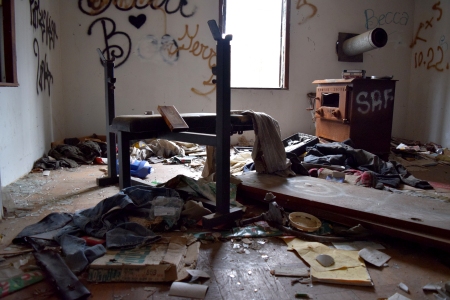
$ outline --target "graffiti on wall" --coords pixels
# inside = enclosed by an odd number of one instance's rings
[[[41,59],[39,51],[39,44],[36,38],[35,37],[33,44],[34,53],[37,58],[38,62],[36,77],[36,88],[38,96],[39,94],[39,89],[42,91],[46,89],[48,86],[48,93],[50,97],[51,91],[51,85],[53,82],[53,77],[49,69],[47,59],[47,54],[45,54],[44,59]]]
[[[49,50],[54,49],[58,38],[55,22],[52,19],[49,12],[40,8],[40,0],[29,0],[30,8],[30,24],[35,31],[40,29],[41,35],[41,41],[43,45],[47,46]],[[43,59],[41,56],[39,42],[37,38],[34,38],[33,43],[33,48],[34,54],[37,59],[36,84],[37,95],[41,91],[48,89],[49,97],[51,94],[51,84],[53,84],[53,77],[47,61],[47,53],[45,53]]]
[[[300,25],[305,23],[316,15],[318,10],[316,6],[312,4],[307,2],[307,0],[298,0],[296,7],[297,10],[300,11],[304,11],[306,14],[306,16],[303,16],[302,19],[298,24],[300,24]]]
[[[364,11],[365,21],[365,28],[369,30],[385,25],[393,24],[406,26],[409,20],[409,16],[407,12],[390,12],[382,13],[377,15],[373,9],[367,9]]]
[[[360,92],[356,97],[356,102],[358,106],[357,109],[361,114],[366,114],[372,112],[383,110],[388,108],[389,104],[393,102],[394,98],[393,89],[385,89],[384,91],[376,90],[371,91],[370,93],[365,91]]]
[[[445,54],[448,49],[448,45],[445,34],[440,36],[439,40],[433,40],[429,41],[426,34],[432,29],[434,24],[440,21],[443,15],[443,11],[440,5],[440,1],[437,1],[431,8],[433,15],[427,20],[420,22],[416,32],[410,45],[410,48],[415,48],[419,41],[421,46],[425,46],[425,50],[419,50],[414,53],[414,68],[416,69],[422,67],[428,70],[433,69],[439,72],[443,72],[445,70],[449,70],[449,62],[446,61]]]
[[[196,39],[198,32],[199,26],[197,23],[196,28],[194,35],[189,33],[189,26],[185,24],[185,32],[182,37],[178,38],[179,41],[184,43],[179,47],[179,51],[186,51],[196,57],[201,57],[202,60],[207,61],[209,69],[211,70],[211,75],[209,79],[205,81],[203,81],[203,85],[208,87],[210,91],[203,92],[195,88],[191,88],[191,91],[199,95],[203,95],[204,96],[210,94],[215,91],[216,87],[212,80],[213,80],[212,69],[216,64],[212,61],[216,56],[216,51],[208,46],[201,43]]]
[[[100,21],[102,27],[103,39],[105,46],[102,51],[103,55],[109,60],[116,59],[116,63],[115,67],[118,67],[124,63],[128,58],[130,54],[131,50],[131,41],[130,37],[126,33],[116,30],[116,25],[114,21],[109,18],[104,17],[97,19],[91,23],[88,29],[88,35],[91,35],[93,27]],[[119,44],[123,39],[124,37],[127,44],[127,49],[123,49]],[[118,44],[113,44],[111,40],[112,39]],[[111,26],[106,25],[107,21]],[[108,27],[110,29],[108,32]]]
[[[216,56],[216,51],[196,39],[200,27],[197,23],[195,31],[191,33],[188,25],[185,25],[185,30],[183,35],[176,40],[171,35],[167,33],[167,15],[178,13],[185,18],[189,18],[195,14],[197,7],[189,4],[189,0],[79,0],[78,4],[80,11],[90,16],[97,16],[106,11],[109,7],[113,6],[122,11],[128,11],[134,8],[142,10],[149,7],[154,10],[158,10],[163,13],[164,19],[164,33],[161,38],[154,34],[148,34],[143,37],[137,42],[136,53],[139,58],[146,61],[151,61],[158,58],[167,64],[172,65],[179,60],[180,52],[184,51],[207,62],[210,71],[215,65],[214,59]],[[126,32],[117,30],[116,23],[112,19],[105,17],[100,17],[93,21],[89,26],[87,33],[92,36],[94,30],[101,30],[103,38],[102,39],[104,46],[102,52],[108,60],[114,59],[116,68],[121,66],[126,62],[130,55],[132,47],[132,42],[130,37]],[[193,87],[191,91],[199,95],[208,95],[215,91],[216,87],[213,81],[212,71],[209,79],[203,82],[203,86],[206,86],[206,92]],[[147,18],[146,14],[139,14],[128,16],[128,22],[137,29],[144,28]],[[305,5],[310,5],[304,0]],[[183,44],[180,47],[178,41]],[[317,10],[315,8],[314,15]]]
[[[196,13],[197,7],[190,5],[188,0],[79,0],[78,3],[79,9],[84,13],[91,16],[95,16],[100,14],[107,10],[112,4],[119,10],[124,11],[128,11],[134,8],[139,9],[144,9],[148,7],[154,10],[162,9],[166,14],[174,14],[179,12],[181,16],[188,18],[192,16]]]

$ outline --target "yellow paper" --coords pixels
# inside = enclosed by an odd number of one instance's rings
[[[311,268],[311,276],[313,280],[324,282],[357,285],[363,285],[372,286],[373,284],[364,262],[359,256],[358,251],[354,251],[337,249],[333,249],[323,244],[315,242],[308,242],[297,238],[293,239],[284,239],[289,249],[293,249],[308,263]],[[315,258],[320,254],[326,254],[332,256],[336,263],[329,267],[322,266]]]

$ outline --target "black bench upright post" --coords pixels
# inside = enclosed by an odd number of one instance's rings
[[[108,177],[97,178],[97,186],[104,186],[116,184],[118,181],[116,161],[116,134],[110,130],[110,126],[112,122],[115,117],[115,106],[114,91],[116,78],[115,80],[114,75],[114,61],[105,59],[103,54],[100,49],[97,49],[101,61],[104,68],[105,96],[105,112],[107,148],[108,170]]]
[[[217,43],[216,48],[216,65],[212,70],[216,78],[216,151],[216,210],[214,214],[203,217],[202,221],[203,227],[210,228],[240,218],[244,212],[240,209],[230,209],[230,147],[231,125],[230,121],[231,101],[230,74],[231,51],[230,42],[232,39],[232,35],[227,35],[223,38],[215,20],[210,20],[208,23],[210,30]]]

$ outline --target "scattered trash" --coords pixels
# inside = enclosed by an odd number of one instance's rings
[[[200,278],[210,278],[210,275],[204,271],[195,269],[188,269],[186,270],[192,277],[190,281],[191,282],[193,282],[199,279]]]
[[[88,281],[93,282],[155,282],[181,280],[185,279],[188,275],[187,270],[190,269],[190,264],[195,264],[198,257],[199,249],[199,242],[188,245],[188,239],[184,237],[171,237],[169,243],[163,241],[154,243],[150,245],[133,249],[112,250],[108,251],[105,255],[95,260],[90,264],[88,274]],[[193,253],[193,258],[189,258],[185,253]],[[188,266],[185,265],[188,261]]]
[[[45,278],[43,272],[39,271],[34,271],[32,272],[28,272],[21,274],[0,282],[0,298],[1,298],[14,292],[22,289],[28,286],[41,281]]]
[[[171,296],[175,296],[189,298],[203,299],[205,297],[208,287],[209,286],[204,285],[196,284],[181,282],[173,282],[169,291],[169,295]]]
[[[44,170],[42,174],[44,175],[42,176],[49,176],[50,175],[50,171],[48,170]]]
[[[322,224],[320,220],[314,216],[303,212],[293,212],[289,214],[289,220],[291,225],[297,229],[308,232],[313,232],[317,230],[321,227]]]
[[[399,283],[398,287],[402,290],[407,293],[409,293],[409,289],[408,286],[403,283]]]
[[[301,277],[308,277],[310,276],[310,272],[309,268],[300,268],[302,267],[287,265],[289,266],[278,266],[271,270],[270,271],[271,274],[277,276]]]
[[[316,259],[322,266],[327,267],[332,266],[335,262],[332,256],[325,254],[321,254],[317,256]]]
[[[295,279],[291,281],[291,285],[294,285],[296,283],[306,284],[310,284],[312,281],[310,277],[306,278],[301,278]]]
[[[332,242],[333,246],[338,249],[345,250],[355,250],[359,251],[360,250],[367,247],[378,250],[385,249],[385,247],[381,244],[369,241],[355,241],[351,242]]]
[[[359,251],[359,256],[365,260],[365,261],[370,263],[378,267],[380,267],[384,265],[391,257],[388,255],[382,252],[377,250],[370,247],[367,247]]]
[[[421,289],[428,291],[437,291],[442,289],[442,287],[440,285],[436,284],[431,284],[431,283],[426,285]]]
[[[410,298],[409,298],[397,293],[395,293],[395,294],[391,296],[388,298],[386,299],[391,300],[410,300]]]

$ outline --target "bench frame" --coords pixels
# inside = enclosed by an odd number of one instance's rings
[[[233,36],[229,35],[222,38],[215,20],[210,20],[208,24],[216,42],[217,63],[212,71],[216,78],[216,123],[215,134],[192,132],[170,132],[167,127],[161,130],[152,128],[144,132],[134,132],[117,130],[111,126],[115,117],[115,102],[114,93],[116,78],[114,78],[114,60],[107,60],[99,48],[97,50],[104,68],[105,80],[105,103],[107,142],[108,177],[97,178],[97,186],[111,185],[119,183],[119,189],[142,183],[131,179],[130,172],[130,156],[129,149],[131,141],[140,139],[159,138],[196,143],[216,147],[216,204],[215,213],[202,218],[203,227],[210,228],[223,224],[232,222],[242,217],[243,211],[239,208],[230,208],[230,136],[236,132],[241,133],[243,128],[237,130],[232,128],[230,121],[231,99],[230,76],[230,42]],[[118,150],[119,170],[116,165],[116,138]],[[253,128],[244,128],[244,130],[253,130]],[[118,170],[119,176],[116,175]]]

